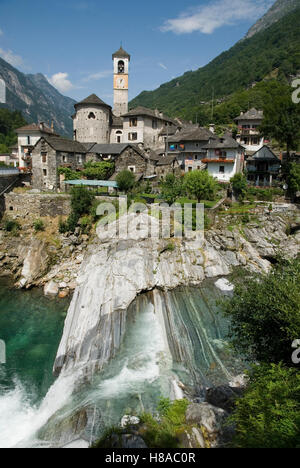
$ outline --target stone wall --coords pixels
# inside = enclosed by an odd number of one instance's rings
[[[44,217],[69,216],[71,209],[70,196],[66,195],[50,194],[41,194],[23,193],[19,194],[13,193],[9,193],[5,195],[5,206],[7,214],[11,216],[21,216]]]

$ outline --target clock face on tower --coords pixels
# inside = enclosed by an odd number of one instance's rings
[[[114,88],[117,89],[128,89],[128,76],[126,75],[115,75],[114,84]]]

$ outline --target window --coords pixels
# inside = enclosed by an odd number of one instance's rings
[[[195,160],[198,160],[198,155],[195,155]]]
[[[68,162],[68,158],[67,155],[63,155],[62,159],[63,161],[63,163],[67,163]]]
[[[27,145],[30,145],[31,143],[31,137],[29,136],[27,136]]]
[[[43,176],[46,177],[47,175],[47,169],[43,169]]]
[[[48,153],[44,152],[42,154],[41,152],[42,159],[42,163],[45,163],[43,164],[47,163],[47,154]]]
[[[138,122],[137,118],[130,118],[129,125],[131,127],[137,127],[137,122]]]
[[[95,112],[90,112],[88,116],[88,119],[96,119],[96,117],[94,113]]]
[[[136,170],[135,166],[129,166],[128,169],[130,171],[133,173],[137,172],[136,171]]]
[[[225,166],[220,166],[219,169],[219,173],[221,174],[225,174]]]
[[[129,133],[128,136],[128,140],[131,141],[136,141],[138,138],[138,134],[136,133]]]
[[[125,72],[125,64],[123,60],[120,60],[118,63],[118,73],[120,74],[124,74]]]
[[[78,164],[82,164],[83,160],[82,155],[78,155]]]
[[[156,119],[155,118],[152,122],[152,129],[156,130],[158,127],[158,123]]]
[[[116,141],[117,143],[121,143],[122,137],[122,133],[121,131],[117,131],[116,134]]]

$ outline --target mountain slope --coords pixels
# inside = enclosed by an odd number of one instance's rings
[[[71,116],[74,112],[74,100],[60,94],[47,80],[42,74],[32,75],[27,75],[19,71],[0,58],[0,77],[6,82],[6,104],[1,104],[0,107],[12,110],[20,110],[28,123],[41,121],[49,123],[53,120],[56,131],[63,135],[72,136],[72,121]]]
[[[223,53],[206,66],[194,72],[187,72],[182,76],[163,85],[155,91],[142,93],[129,104],[131,108],[141,105],[152,108],[158,108],[173,117],[179,116],[185,118],[191,118],[190,110],[197,107],[201,113],[201,102],[211,101],[213,91],[216,99],[225,97],[237,91],[252,87],[253,82],[259,82],[275,70],[278,77],[289,76],[297,73],[300,69],[300,8],[286,16],[265,30],[248,39],[239,42],[229,50]]]
[[[289,13],[294,10],[300,6],[300,0],[277,0],[273,6],[269,10],[262,18],[258,20],[256,24],[252,26],[246,36],[246,38],[250,38],[257,33],[262,31],[266,29]]]

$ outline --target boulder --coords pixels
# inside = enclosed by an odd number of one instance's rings
[[[44,295],[47,296],[51,297],[55,297],[58,295],[59,291],[59,287],[57,283],[53,281],[51,281],[45,285],[44,288]]]
[[[122,418],[121,423],[121,427],[124,428],[125,428],[129,426],[135,426],[139,425],[140,421],[140,419],[139,418],[127,415],[126,415]]]
[[[206,395],[206,400],[209,404],[215,406],[213,407],[221,408],[226,411],[231,412],[234,408],[234,404],[235,400],[243,395],[243,388],[237,388],[231,387],[228,385],[222,385],[224,386],[215,387],[208,389]]]
[[[201,427],[204,427],[208,434],[215,434],[221,431],[223,424],[227,414],[223,409],[215,407],[206,402],[199,404],[194,403],[189,406],[186,413],[186,422],[191,425],[195,424]]]

